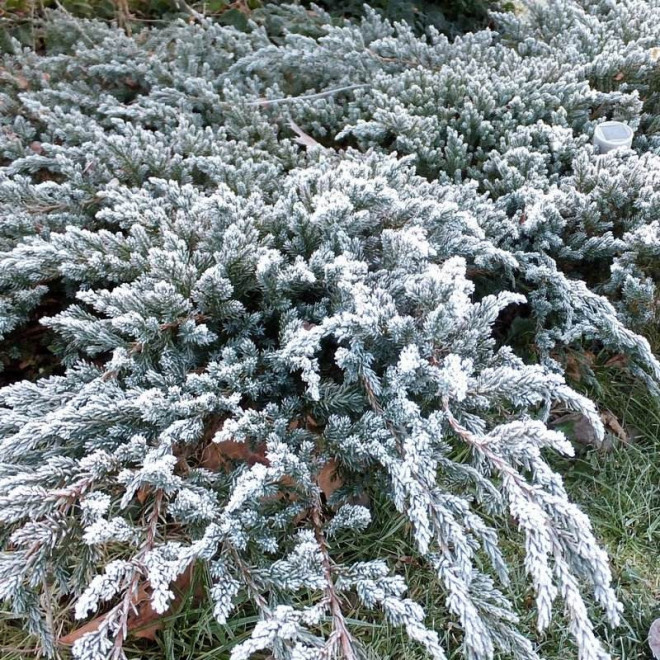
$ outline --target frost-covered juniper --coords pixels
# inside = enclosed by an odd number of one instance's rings
[[[660,142],[658,138],[660,6],[657,1],[559,2],[497,17],[498,29],[448,41],[436,32],[418,40],[405,25],[391,26],[370,13],[361,24],[334,26],[323,12],[279,7],[257,15],[246,33],[198,19],[131,36],[109,26],[56,15],[47,23],[46,55],[17,48],[2,64],[0,195],[0,321],[6,354],[27,323],[39,322],[53,331],[60,374],[4,387],[0,420],[0,596],[53,656],[67,608],[74,611],[64,633],[89,620],[96,623],[72,648],[79,660],[122,658],[128,623],[141,593],[159,614],[172,606],[174,581],[195,566],[209,575],[209,598],[219,623],[249,605],[260,615],[248,639],[233,647],[232,660],[267,651],[276,659],[360,658],[347,615],[348,594],[400,626],[435,659],[449,654],[394,570],[382,556],[351,564],[342,557],[342,544],[372,524],[364,492],[406,516],[419,560],[436,573],[448,610],[462,629],[462,655],[473,660],[538,657],[534,642],[519,632],[497,529],[510,515],[523,532],[526,570],[536,594],[538,630],[546,629],[555,610],[564,611],[582,660],[602,660],[609,655],[595,636],[586,605],[594,598],[614,625],[620,613],[605,553],[545,459],[546,449],[571,454],[569,441],[545,425],[555,410],[579,411],[603,435],[596,405],[565,384],[561,352],[589,340],[628,356],[631,371],[658,391],[660,365],[636,330],[656,319],[660,213]],[[596,121],[621,118],[638,130],[633,150],[596,157],[589,142]],[[522,355],[506,344],[502,325],[513,309],[530,316],[534,340]],[[332,474],[339,489],[323,488]]]

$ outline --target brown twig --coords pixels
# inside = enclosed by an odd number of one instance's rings
[[[454,432],[466,442],[470,446],[476,449],[484,455],[500,472],[513,480],[520,489],[530,495],[535,496],[535,491],[519,473],[508,463],[489,448],[490,441],[486,438],[480,438],[469,431],[460,424],[453,415],[449,407],[446,396],[443,400],[443,407],[447,416],[448,421]]]
[[[140,570],[137,566],[121,602],[116,608],[118,615],[118,629],[114,641],[112,652],[110,656],[111,660],[119,660],[123,654],[122,647],[128,633],[128,622],[131,612],[135,607],[135,602],[139,587],[139,582],[142,575]],[[148,521],[145,541],[133,561],[139,563],[154,546],[158,521],[160,517],[163,500],[163,490],[157,490],[155,496],[152,512]]]
[[[183,0],[175,0],[175,3],[180,11],[187,13],[201,23],[205,23],[207,21],[206,17],[198,12]]]
[[[117,22],[118,26],[124,30],[128,36],[132,36],[131,21],[133,18],[127,0],[114,0],[116,10]]]
[[[321,515],[321,502],[318,498],[311,512],[311,516],[315,537],[321,551],[324,576],[326,584],[325,595],[330,606],[333,622],[333,631],[328,641],[327,650],[331,651],[334,645],[338,641],[345,660],[357,660],[353,647],[353,639],[347,628],[340,599],[334,587],[332,563],[322,526]]]

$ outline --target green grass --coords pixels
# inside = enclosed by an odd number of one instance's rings
[[[613,631],[600,622],[599,634],[607,643],[614,657],[620,660],[645,660],[651,657],[646,642],[649,625],[660,613],[660,402],[638,383],[634,384],[615,367],[595,366],[596,379],[589,394],[598,397],[601,406],[610,410],[635,438],[629,444],[617,443],[608,453],[590,449],[575,459],[554,460],[554,465],[564,475],[567,488],[591,519],[598,536],[608,549],[618,592],[625,609],[621,626]],[[425,607],[428,623],[439,632],[452,658],[459,659],[460,629],[447,615],[443,591],[430,571],[417,562],[404,518],[391,514],[391,509],[379,501],[374,506],[374,522],[366,534],[359,539],[343,541],[339,548],[345,557],[356,560],[375,556],[387,558],[393,568],[406,576],[412,597]],[[145,651],[143,646],[141,658],[193,660],[204,658],[223,660],[228,657],[231,645],[241,639],[254,619],[233,621],[230,629],[223,629],[214,622],[208,609],[192,607],[175,616],[162,636],[160,647]],[[520,602],[529,603],[530,607],[522,622],[523,629],[540,643],[540,653],[549,660],[565,660],[578,656],[560,614],[549,631],[540,638],[536,632],[532,593],[522,567],[522,557],[516,531],[512,529],[505,534],[504,546],[513,567],[511,589]],[[350,604],[348,616],[354,635],[370,650],[366,657],[370,660],[421,660],[426,657],[419,647],[410,643],[402,630],[388,625],[376,612],[365,612]],[[601,621],[601,614],[594,608],[594,620]]]
[[[623,420],[636,425],[642,434],[631,446],[618,445],[607,454],[591,451],[581,458],[557,462],[572,496],[590,516],[597,533],[609,551],[618,592],[625,608],[622,626],[613,631],[601,624],[598,629],[616,659],[639,660],[650,658],[646,642],[647,630],[653,618],[660,615],[660,412],[650,397],[638,393],[621,398],[627,413]],[[455,659],[459,660],[460,629],[446,614],[443,592],[428,569],[419,564],[409,540],[406,523],[381,503],[375,503],[374,523],[366,535],[357,541],[341,543],[342,554],[353,559],[377,556],[387,558],[393,568],[406,576],[412,597],[423,605],[428,615],[427,622],[438,631]],[[156,642],[130,640],[127,649],[128,657],[146,660],[226,660],[232,647],[244,639],[257,619],[250,611],[241,612],[226,626],[217,625],[209,607],[196,601],[190,593],[181,610],[168,618]],[[576,656],[575,649],[560,614],[555,620],[549,632],[540,637],[536,633],[532,594],[522,568],[522,560],[515,530],[510,529],[504,546],[513,566],[511,591],[520,602],[528,603],[530,607],[522,622],[523,630],[539,642],[541,655],[549,660],[565,660]],[[410,643],[401,629],[388,625],[378,613],[364,611],[349,602],[347,610],[353,633],[369,650],[365,656],[371,660],[421,660],[425,657],[420,648]],[[20,629],[6,622],[0,625],[0,652],[3,660],[20,660],[35,657]],[[593,617],[598,621],[601,614],[594,608]]]
[[[577,385],[598,402],[600,409],[612,412],[631,437],[627,444],[616,440],[609,451],[579,448],[577,458],[552,457],[553,466],[561,473],[573,500],[589,515],[597,535],[609,552],[616,587],[624,609],[622,625],[614,631],[605,625],[597,608],[591,610],[601,638],[605,640],[614,658],[621,660],[650,660],[646,637],[653,618],[660,617],[660,400],[616,366],[606,366],[608,355],[590,357],[593,375],[585,375]],[[453,659],[460,659],[461,628],[448,616],[444,603],[445,595],[431,571],[418,561],[409,533],[408,523],[383,501],[373,501],[373,524],[360,538],[347,537],[335,542],[334,552],[340,552],[344,560],[354,561],[378,557],[386,559],[394,570],[406,576],[410,596],[425,608],[428,625],[437,630]],[[209,604],[194,596],[194,590],[204,586],[207,577],[201,569],[178,612],[165,618],[155,641],[129,638],[126,650],[130,660],[228,660],[232,647],[247,637],[258,617],[247,603],[240,607],[227,625],[221,626],[214,619]],[[502,530],[502,545],[512,567],[511,593],[519,607],[522,602],[527,609],[521,620],[522,631],[538,642],[540,654],[548,660],[562,660],[578,657],[558,605],[558,614],[549,630],[540,637],[535,631],[534,597],[524,573],[521,537],[514,528]],[[347,617],[354,636],[363,643],[367,660],[421,660],[426,657],[418,646],[410,643],[403,630],[387,624],[378,612],[361,610],[355,602],[347,602]],[[5,660],[24,660],[37,657],[33,642],[7,613],[0,612],[0,659]],[[63,660],[70,657],[66,648],[57,656]]]
[[[555,467],[561,471],[573,498],[589,514],[598,535],[609,551],[618,592],[625,609],[622,625],[614,631],[599,623],[599,634],[607,643],[614,657],[623,660],[641,660],[651,658],[645,639],[650,623],[660,612],[660,405],[639,385],[631,390],[615,369],[597,369],[599,397],[603,406],[613,411],[628,430],[634,430],[636,437],[629,445],[618,444],[606,454],[591,449],[578,459],[554,460]],[[377,556],[387,558],[393,568],[406,576],[412,597],[425,607],[428,616],[427,622],[439,632],[452,658],[459,659],[460,629],[446,614],[443,591],[435,582],[433,574],[416,560],[405,520],[377,501],[374,505],[374,522],[368,532],[358,540],[345,539],[334,548],[348,558],[357,559]],[[155,642],[130,639],[127,648],[128,657],[146,660],[226,660],[233,646],[246,637],[256,620],[255,614],[245,607],[225,626],[218,626],[209,607],[192,596],[192,588],[180,612],[167,618]],[[522,622],[523,630],[539,642],[541,654],[549,660],[563,660],[576,657],[575,649],[560,614],[548,633],[540,637],[536,633],[532,594],[525,576],[516,531],[512,529],[505,534],[504,546],[513,566],[511,590],[519,602],[529,603],[530,607]],[[354,634],[369,650],[366,656],[370,660],[421,660],[425,657],[420,648],[410,643],[401,629],[388,625],[378,613],[362,611],[355,603],[348,603],[348,618]],[[0,620],[0,656],[4,660],[24,660],[35,657],[32,641],[4,615]],[[593,617],[598,621],[601,614],[594,608]],[[60,658],[68,658],[68,653],[63,651]]]
[[[614,658],[621,660],[643,660],[651,658],[646,641],[647,631],[652,620],[660,615],[660,403],[642,386],[631,381],[618,368],[595,365],[595,376],[588,393],[598,399],[601,408],[611,410],[633,437],[628,444],[616,443],[610,451],[587,450],[575,459],[553,459],[554,467],[562,473],[573,499],[587,512],[598,535],[609,551],[618,594],[625,608],[622,625],[614,631],[603,624],[598,609],[592,611],[600,637],[606,641]],[[405,576],[410,587],[409,595],[423,605],[427,613],[427,623],[438,631],[453,659],[460,659],[460,628],[446,613],[443,591],[430,571],[418,562],[409,537],[407,523],[383,502],[373,502],[374,523],[360,539],[345,538],[334,544],[346,559],[357,560],[376,556],[386,558],[394,569]],[[225,627],[214,620],[209,606],[193,596],[192,586],[180,610],[166,618],[155,642],[130,638],[126,649],[129,659],[154,660],[226,660],[233,646],[245,639],[258,617],[245,604]],[[503,533],[503,546],[513,568],[511,592],[519,602],[530,606],[522,621],[522,630],[538,642],[542,656],[548,660],[564,660],[578,656],[559,612],[550,630],[541,636],[536,633],[532,593],[522,567],[523,558],[517,531],[512,528]],[[347,605],[347,615],[353,634],[365,645],[367,660],[422,660],[425,656],[419,647],[410,643],[402,630],[388,625],[377,612],[366,612],[350,601]],[[23,660],[36,657],[32,642],[7,615],[0,614],[0,657],[4,660]],[[202,582],[207,578],[201,570],[196,579]],[[64,649],[59,657],[64,660],[70,656]]]
[[[651,658],[645,639],[651,621],[660,615],[660,402],[641,385],[632,381],[614,366],[606,366],[596,359],[595,378],[585,389],[603,408],[611,411],[632,436],[629,444],[616,443],[612,451],[587,450],[575,459],[553,459],[554,466],[564,475],[568,490],[592,520],[596,533],[609,550],[618,593],[625,608],[622,626],[613,631],[599,622],[599,633],[618,660],[641,660]],[[411,597],[425,607],[428,624],[439,632],[453,658],[459,658],[460,628],[447,616],[443,592],[431,572],[417,561],[404,518],[392,514],[383,502],[374,502],[374,524],[357,540],[346,539],[335,548],[352,560],[376,556],[387,558],[394,569],[407,577]],[[194,597],[192,587],[180,611],[164,619],[164,627],[154,642],[129,638],[127,657],[148,660],[227,660],[232,647],[246,637],[258,617],[244,605],[225,627],[215,621],[209,606]],[[522,568],[522,558],[515,530],[505,530],[503,545],[513,565],[511,593],[530,606],[522,621],[523,630],[539,642],[541,655],[549,660],[566,660],[577,655],[560,615],[548,632],[540,637],[536,634],[533,597]],[[355,603],[348,603],[348,619],[355,637],[365,644],[369,660],[417,660],[425,657],[420,648],[410,643],[402,630],[388,625],[378,613],[362,611]],[[0,611],[0,659],[5,660],[24,660],[37,657],[34,643],[8,614]],[[21,9],[34,7],[30,0],[12,0],[0,8],[8,21],[30,17],[20,15]],[[137,15],[167,4],[166,0],[130,0],[129,5]],[[95,0],[65,0],[61,2],[81,14],[94,9]],[[104,17],[112,18],[115,5],[105,0],[95,6]],[[207,578],[201,573],[197,579],[202,582]],[[59,657],[70,657],[64,649]],[[600,622],[597,609],[593,617]],[[657,337],[653,345],[660,347]]]

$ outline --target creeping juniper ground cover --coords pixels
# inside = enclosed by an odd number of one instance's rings
[[[574,639],[560,657],[603,660],[618,653],[606,640],[624,610],[601,538],[567,492],[555,456],[574,454],[572,439],[555,422],[571,414],[589,427],[597,443],[606,435],[602,406],[573,375],[576,356],[605,355],[633,385],[660,397],[660,364],[646,338],[657,321],[660,266],[660,6],[659,0],[553,0],[491,15],[491,28],[449,39],[432,28],[422,37],[404,23],[391,24],[367,8],[363,20],[338,21],[317,8],[271,5],[253,13],[244,30],[222,25],[193,10],[189,19],[132,31],[59,13],[48,16],[41,48],[14,45],[0,68],[0,325],[6,386],[0,390],[0,587],[4,619],[23,626],[37,656],[99,660],[142,657],[130,644],[137,628],[175,611],[182,591],[200,573],[193,600],[210,607],[218,624],[244,630],[219,658],[295,660],[378,658],[358,633],[361,620],[401,627],[419,658],[544,658],[541,639],[558,616]],[[438,624],[415,597],[396,558],[380,552],[345,553],[374,531],[376,513],[403,520],[398,530],[449,618]],[[632,147],[598,155],[592,145],[594,128],[606,119],[623,121],[636,131]],[[508,574],[523,566],[527,591],[511,587]],[[26,344],[42,346],[32,367],[21,353]],[[534,606],[532,630],[518,619]]]

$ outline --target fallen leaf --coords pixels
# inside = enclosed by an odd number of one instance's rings
[[[193,573],[192,565],[173,582],[170,587],[175,595],[167,612],[160,614],[153,609],[151,602],[151,590],[148,583],[143,584],[138,591],[136,599],[136,610],[129,618],[127,624],[128,631],[136,637],[155,641],[157,632],[163,628],[162,619],[166,617],[179,607],[187,590],[191,584]]]
[[[309,430],[314,431],[318,430],[319,426],[317,422],[312,416],[308,414],[306,417],[306,424]]]
[[[118,371],[116,370],[112,370],[105,372],[101,377],[101,382],[106,382],[117,377]]]
[[[190,470],[190,466],[187,460],[187,456],[185,454],[177,455],[176,469],[177,468],[179,474],[185,475],[189,474]]]
[[[600,444],[595,431],[588,418],[580,413],[569,413],[551,421],[549,425],[565,433],[569,439],[581,445],[596,446]]]
[[[150,486],[146,485],[139,488],[136,494],[137,499],[140,504],[144,504],[147,498],[150,491]]]
[[[317,484],[325,496],[327,501],[333,493],[343,485],[343,483],[337,474],[337,462],[332,458],[319,472],[316,479]]]
[[[604,410],[600,415],[605,427],[609,429],[618,439],[626,445],[630,440],[629,435],[612,412],[608,410]]]
[[[0,67],[0,79],[15,85],[21,90],[26,90],[29,86],[28,80],[20,73],[13,73],[2,67]]]
[[[309,135],[304,132],[292,119],[289,122],[290,127],[296,135],[295,141],[299,144],[303,146],[310,147],[320,146],[322,145]]]
[[[163,626],[163,620],[179,607],[191,583],[194,569],[192,565],[170,585],[175,596],[168,610],[162,614],[157,613],[153,608],[151,602],[151,589],[148,582],[143,583],[138,589],[133,602],[134,608],[127,621],[127,629],[133,636],[154,641],[157,633]],[[59,643],[63,645],[72,645],[84,635],[96,631],[107,617],[107,614],[103,614],[66,635],[59,638]],[[201,593],[195,593],[196,598],[201,597]]]
[[[85,624],[66,635],[59,638],[58,642],[63,645],[71,645],[73,644],[84,635],[96,631],[107,617],[107,615],[102,615]]]
[[[270,465],[266,455],[266,443],[262,444],[253,449],[246,443],[229,440],[217,442],[210,440],[201,453],[200,467],[213,471],[230,471],[233,461],[239,461],[251,466],[257,463]],[[316,482],[327,500],[344,484],[337,474],[337,462],[332,458],[321,468],[316,477]],[[222,423],[214,422],[207,430],[206,437],[211,438],[220,430]],[[305,422],[308,429],[314,431],[319,429],[318,423],[311,415],[307,415]],[[294,489],[295,481],[285,476],[281,481],[282,487]],[[294,421],[288,426],[291,430],[299,427],[299,421]],[[279,493],[266,499],[280,499],[286,495],[283,493]],[[286,497],[296,499],[295,493],[287,493]]]
[[[420,566],[420,563],[418,559],[412,556],[405,555],[397,557],[397,562],[399,563],[416,566]]]
[[[253,451],[247,443],[237,442],[229,440],[220,442],[210,442],[205,448],[202,453],[200,464],[201,467],[212,471],[227,470],[231,467],[230,461],[241,461],[246,463],[251,466],[256,463],[269,464],[265,455],[266,447],[265,443],[257,447],[257,451]]]
[[[582,368],[580,362],[574,355],[570,354],[566,356],[565,363],[565,367],[564,367],[566,376],[573,382],[580,382],[582,379]]]
[[[575,382],[581,382],[585,374],[595,365],[596,359],[595,355],[589,351],[583,351],[577,352],[573,351],[567,353],[563,358],[565,373],[568,378]]]
[[[222,470],[227,471],[232,468],[231,461],[238,461],[244,462],[251,466],[256,463],[269,464],[265,456],[266,447],[265,442],[253,449],[248,443],[230,440],[216,441],[215,438],[224,425],[224,418],[214,418],[207,424],[202,441],[203,449],[199,458],[200,467],[216,472]]]
[[[605,366],[610,367],[625,368],[628,363],[628,357],[622,354],[617,354],[605,362]]]

